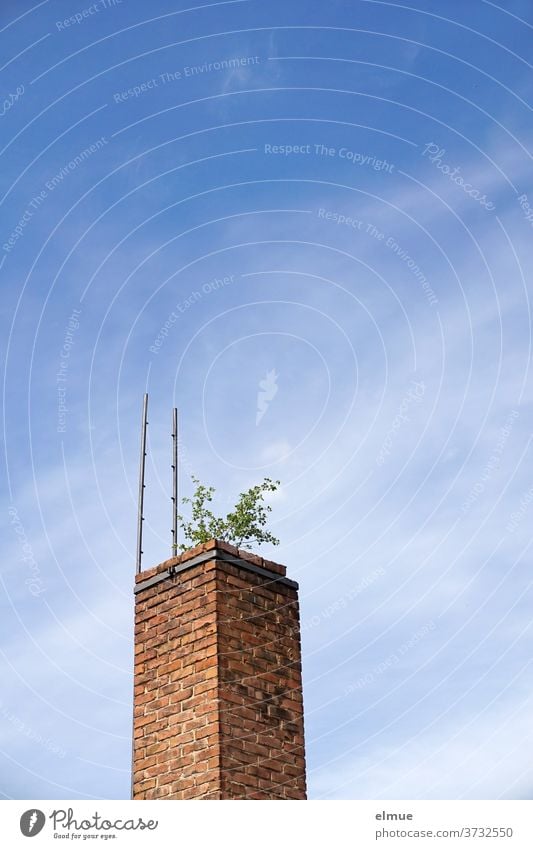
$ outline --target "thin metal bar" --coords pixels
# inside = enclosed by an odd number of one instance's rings
[[[172,466],[173,481],[172,490],[172,503],[173,507],[172,522],[172,543],[171,550],[173,555],[177,555],[178,541],[178,522],[177,518],[178,504],[178,413],[177,408],[173,408],[173,420],[172,439],[173,443]]]
[[[144,393],[141,429],[141,447],[139,477],[138,508],[137,539],[136,568],[137,573],[141,573],[142,553],[142,537],[144,516],[143,515],[145,480],[146,439],[147,425],[148,394]],[[135,746],[134,731],[135,727],[134,716],[132,716],[132,734],[131,759],[130,798],[134,799],[134,766]],[[135,696],[133,699],[133,705],[135,705]],[[135,679],[133,683],[135,686]]]
[[[144,523],[143,508],[144,502],[146,446],[147,424],[148,394],[144,393],[141,431],[141,446],[140,461],[139,482],[138,505],[137,544],[136,572],[141,573],[142,553],[143,521]]]

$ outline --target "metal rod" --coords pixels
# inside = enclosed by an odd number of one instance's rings
[[[142,555],[142,547],[143,525],[144,518],[143,514],[145,481],[146,440],[147,428],[148,393],[144,393],[141,428],[141,444],[139,478],[138,506],[137,541],[136,566],[136,572],[141,573]],[[132,733],[131,760],[130,797],[134,800],[134,767],[135,745],[134,733],[135,727],[134,715],[132,717]],[[135,707],[135,695],[132,702]],[[133,683],[135,686],[135,678]]]
[[[143,526],[144,518],[143,513],[145,481],[146,442],[147,428],[148,423],[147,419],[148,399],[148,394],[144,393],[141,431],[141,446],[140,461],[139,482],[138,505],[137,544],[136,572],[141,573],[142,553],[142,546]]]
[[[173,507],[172,522],[172,546],[171,548],[173,556],[177,554],[178,540],[178,521],[177,517],[178,505],[178,413],[177,408],[173,408],[173,418],[172,439],[173,443],[172,466],[173,481],[172,490],[172,503]]]

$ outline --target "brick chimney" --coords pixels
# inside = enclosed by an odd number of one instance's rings
[[[287,578],[285,567],[213,539],[136,576],[135,597],[134,735],[132,793],[133,799],[306,799],[298,585]]]

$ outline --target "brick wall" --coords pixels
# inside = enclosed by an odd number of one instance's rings
[[[285,567],[214,540],[136,576],[134,711],[133,799],[305,799],[305,772],[298,602],[296,585],[285,578]]]

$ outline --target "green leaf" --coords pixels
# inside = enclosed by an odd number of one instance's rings
[[[196,488],[192,497],[182,497],[182,503],[190,505],[191,518],[187,521],[181,514],[177,515],[187,542],[179,545],[180,550],[184,551],[189,548],[214,538],[223,540],[238,547],[252,548],[254,544],[259,545],[265,542],[278,545],[280,541],[265,529],[271,508],[269,504],[264,504],[264,493],[276,491],[281,483],[266,477],[263,482],[241,493],[233,510],[224,518],[215,516],[207,505],[212,502],[215,491],[213,487],[204,485],[196,477],[191,476]]]

